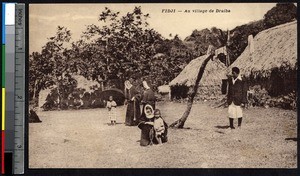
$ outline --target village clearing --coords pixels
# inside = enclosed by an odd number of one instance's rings
[[[228,128],[227,108],[212,108],[208,102],[199,102],[194,104],[184,129],[169,129],[169,142],[161,146],[153,146],[143,147],[139,146],[140,130],[136,127],[129,127],[124,125],[126,106],[117,107],[119,114],[116,127],[108,125],[107,109],[102,108],[83,110],[48,111],[37,111],[42,123],[29,123],[29,168],[297,168],[297,115],[295,111],[272,108],[267,109],[258,107],[245,110],[242,129],[230,130]],[[156,104],[169,125],[179,118],[186,108],[186,103],[160,102]]]

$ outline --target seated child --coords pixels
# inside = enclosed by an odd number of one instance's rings
[[[161,138],[163,133],[165,132],[165,127],[164,122],[161,116],[160,110],[159,109],[155,109],[154,114],[154,121],[153,125],[155,133],[155,137],[158,143],[158,144],[162,144],[162,138]]]
[[[106,106],[108,110],[108,115],[110,119],[111,123],[111,125],[116,125],[116,108],[117,104],[116,103],[113,99],[113,96],[110,96],[108,102],[107,100],[107,104]]]

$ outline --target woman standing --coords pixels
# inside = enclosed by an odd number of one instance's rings
[[[145,90],[144,90],[142,98],[142,101],[141,101],[143,105],[142,111],[142,115],[141,115],[144,119],[145,115],[145,107],[147,104],[151,105],[154,110],[155,108],[155,106],[156,98],[153,91],[150,87],[146,81],[143,81],[143,86]]]
[[[140,95],[136,89],[135,86],[133,86],[131,82],[127,80],[126,82],[125,80],[125,97],[127,101],[127,106],[125,124],[127,126],[133,126],[138,124],[139,118],[141,114],[140,109]]]

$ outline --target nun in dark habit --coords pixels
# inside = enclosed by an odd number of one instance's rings
[[[141,96],[132,83],[128,80],[126,80],[125,83],[125,96],[127,104],[126,116],[125,123],[126,126],[132,126],[137,125],[138,122],[141,115],[140,108],[140,102]]]

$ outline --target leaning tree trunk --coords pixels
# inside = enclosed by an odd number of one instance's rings
[[[193,103],[194,98],[197,93],[197,92],[201,78],[202,78],[205,68],[208,62],[213,56],[214,55],[209,55],[203,62],[199,70],[195,84],[192,92],[189,96],[188,100],[187,107],[184,113],[180,119],[174,122],[170,125],[170,127],[174,128],[183,128],[184,125],[190,113]]]

